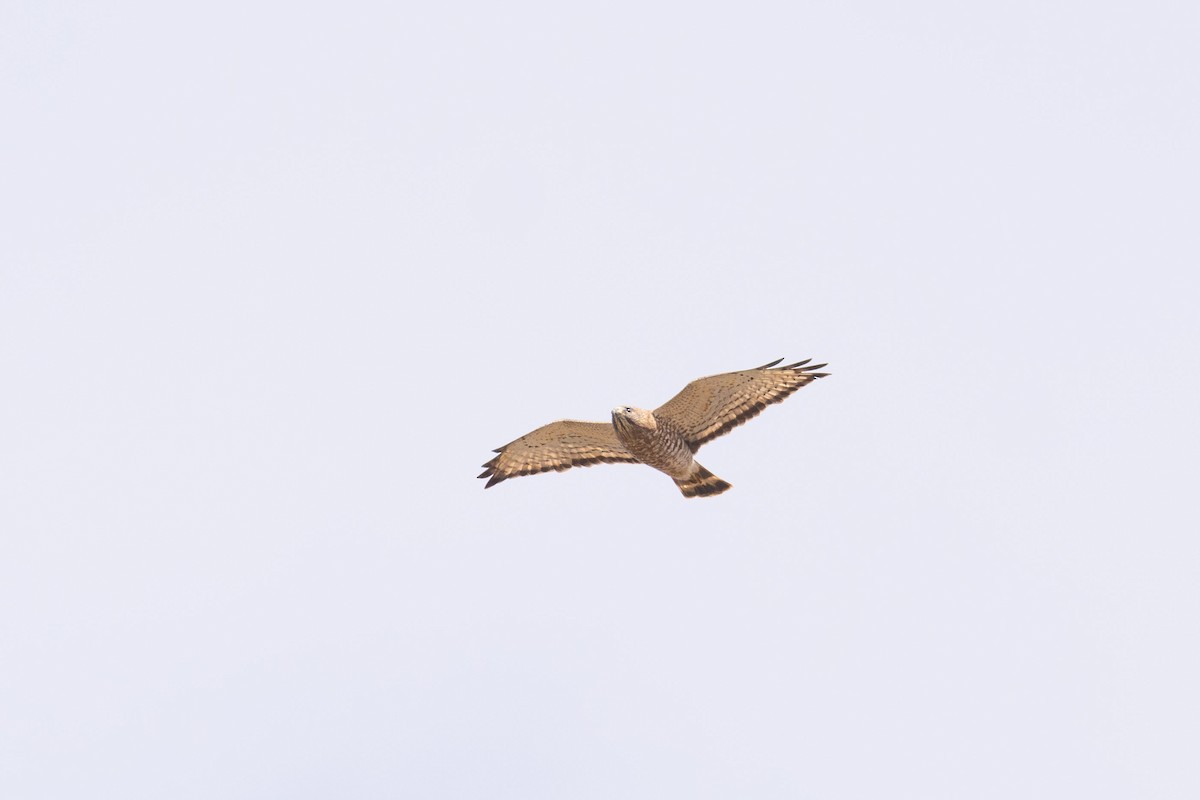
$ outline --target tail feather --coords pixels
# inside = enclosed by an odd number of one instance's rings
[[[695,469],[688,478],[675,481],[679,487],[683,495],[688,498],[718,495],[731,488],[731,484],[717,477],[697,463]]]

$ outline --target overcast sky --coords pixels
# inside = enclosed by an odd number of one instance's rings
[[[1195,503],[1200,435],[1200,61],[1195,3],[1027,2],[668,4],[6,2],[0,12],[0,793],[5,798],[517,798],[1194,798],[1200,795],[1200,520]],[[655,407],[695,378],[783,358],[828,361],[831,375],[700,451],[701,463],[735,487],[720,497],[685,501],[668,477],[642,466],[611,465],[509,481],[486,491],[476,476],[494,448],[556,418],[603,420],[617,403]]]

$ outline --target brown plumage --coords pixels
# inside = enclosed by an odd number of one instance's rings
[[[486,469],[479,477],[489,479],[485,489],[508,478],[601,463],[644,463],[671,476],[685,497],[717,495],[732,487],[696,462],[692,456],[700,447],[760,413],[767,405],[778,403],[802,387],[829,373],[815,372],[826,364],[807,366],[811,359],[780,367],[780,359],[754,369],[721,374],[695,380],[665,404],[652,411],[624,405],[612,410],[612,423],[563,420],[545,425],[494,451],[499,454],[482,466]]]

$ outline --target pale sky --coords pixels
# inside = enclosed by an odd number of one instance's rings
[[[12,2],[0,11],[0,797],[8,799],[509,798],[914,798],[1194,798],[1200,795],[1200,519],[1194,499],[1200,438],[1200,102],[1199,13],[1194,3],[424,4],[114,3]],[[735,487],[717,498],[685,500],[667,477],[641,466],[611,465],[508,481],[485,492],[476,476],[494,448],[556,418],[604,420],[618,403],[654,407],[698,377],[783,358],[828,361],[831,375],[700,451],[700,461]]]

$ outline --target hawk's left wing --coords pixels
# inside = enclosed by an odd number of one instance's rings
[[[692,451],[757,415],[768,405],[780,402],[797,390],[828,373],[814,372],[826,364],[807,366],[811,359],[776,368],[782,358],[758,368],[706,377],[691,382],[677,395],[654,411],[656,417],[669,419],[679,428]]]
[[[499,454],[484,465],[485,470],[478,478],[490,478],[485,489],[511,477],[535,474],[548,471],[561,471],[574,466],[588,466],[598,463],[637,463],[637,459],[620,442],[611,423],[561,420],[541,427],[494,451]]]

